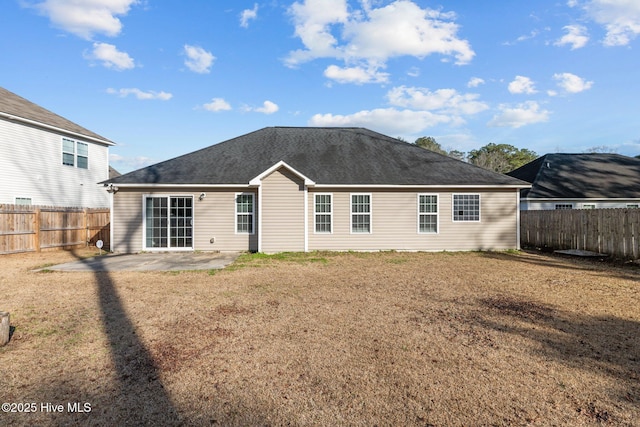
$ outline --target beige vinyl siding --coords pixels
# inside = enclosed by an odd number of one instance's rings
[[[235,197],[238,192],[252,192],[255,196],[255,190],[227,188],[206,189],[198,188],[163,189],[159,191],[144,191],[121,188],[115,195],[113,217],[114,251],[124,253],[140,252],[144,250],[143,243],[144,230],[143,217],[143,196],[147,195],[156,196],[193,196],[193,228],[194,250],[211,251],[257,251],[257,232],[252,235],[242,234],[235,234]],[[205,193],[205,197],[199,201],[200,193]],[[257,208],[255,224],[258,224]]]
[[[449,189],[373,190],[360,191],[371,194],[372,234],[350,233],[350,194],[360,192],[355,189],[309,189],[308,202],[312,207],[315,192],[333,193],[333,234],[314,233],[313,211],[309,213],[309,250],[421,250],[426,251],[453,250],[491,250],[517,248],[517,201],[518,193],[516,189],[480,191],[476,189],[463,189],[453,192]],[[452,222],[452,193],[480,194],[481,217],[479,222]],[[438,233],[418,233],[418,195],[423,193],[438,194]]]
[[[305,251],[305,220],[304,213],[305,205],[303,180],[287,169],[280,168],[269,175],[262,180],[262,201],[261,205],[262,215],[262,252],[269,253],[288,251]]]

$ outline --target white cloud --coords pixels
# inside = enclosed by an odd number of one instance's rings
[[[266,114],[272,114],[278,111],[279,110],[279,106],[271,101],[267,100],[263,103],[262,107],[255,107],[245,106],[241,109],[246,112],[256,112]]]
[[[640,32],[640,3],[636,0],[588,0],[582,3],[574,0],[569,3],[570,6],[581,6],[592,20],[605,27],[606,33],[603,43],[607,46],[621,46],[629,44]]]
[[[135,61],[125,52],[118,51],[115,45],[104,43],[93,43],[93,51],[89,53],[84,54],[85,59],[101,61],[106,68],[116,69],[115,70],[120,71],[135,68]]]
[[[109,36],[116,36],[122,31],[122,22],[116,17],[126,15],[134,4],[138,3],[138,0],[45,0],[33,5],[39,12],[48,17],[53,25],[57,27],[86,39],[91,39],[94,34],[103,34]]]
[[[593,81],[588,81],[578,76],[571,73],[557,73],[559,74],[554,74],[553,78],[557,81],[558,86],[568,93],[577,93],[585,91],[591,88],[593,84]]]
[[[255,20],[257,17],[258,8],[258,4],[256,3],[255,2],[253,9],[246,9],[241,12],[240,17],[240,26],[244,28],[248,28],[250,19],[251,20]]]
[[[554,44],[558,46],[571,45],[571,50],[578,49],[584,47],[587,43],[590,38],[586,35],[587,31],[586,27],[579,25],[568,25],[562,28],[568,32],[566,34],[554,43]]]
[[[398,0],[379,8],[374,8],[369,1],[361,1],[362,9],[349,9],[346,0],[305,0],[294,4],[288,9],[293,18],[296,36],[300,39],[305,48],[290,52],[284,63],[292,67],[317,58],[333,58],[345,61],[345,70],[365,69],[369,75],[376,75],[378,69],[384,68],[387,60],[394,57],[411,56],[422,58],[434,54],[444,55],[446,61],[451,56],[457,64],[468,64],[475,54],[467,41],[457,37],[458,25],[452,22],[456,15],[427,8],[423,9],[411,0]]]
[[[437,111],[457,115],[471,115],[476,114],[489,108],[487,104],[476,100],[480,96],[476,94],[460,94],[454,89],[439,89],[433,92],[425,88],[420,88],[400,86],[392,89],[388,92],[387,97],[391,105],[399,107],[411,108],[417,110]]]
[[[420,74],[420,69],[416,67],[411,67],[407,73],[408,76],[413,77],[418,77]]]
[[[215,112],[231,110],[231,105],[222,98],[214,98],[213,97],[212,102],[204,104],[203,108],[209,111]]]
[[[541,110],[539,104],[534,101],[528,101],[513,108],[505,104],[501,104],[499,107],[500,113],[495,115],[487,125],[491,127],[507,127],[518,128],[526,125],[548,121],[550,112],[547,110]]]
[[[480,85],[485,83],[484,79],[476,77],[472,77],[467,84],[467,87],[472,88],[480,86]]]
[[[184,47],[184,53],[187,57],[185,64],[191,71],[202,74],[209,73],[214,60],[217,59],[211,53],[203,49],[202,47],[185,44]]]
[[[134,96],[140,100],[160,100],[165,101],[170,100],[173,96],[172,94],[164,91],[159,92],[151,91],[143,91],[137,88],[126,88],[118,89],[108,88],[107,93],[119,96],[120,97],[126,97],[130,95]]]
[[[342,126],[353,127],[364,127],[376,130],[383,133],[391,135],[410,134],[417,134],[425,129],[441,123],[452,122],[448,116],[436,114],[426,111],[399,110],[394,108],[366,110],[349,115],[317,114],[312,117],[309,122],[309,126],[330,127],[338,127]]]
[[[513,94],[533,94],[537,92],[535,88],[535,84],[530,78],[523,76],[518,75],[510,84],[509,82],[508,88],[509,92]]]
[[[388,73],[383,73],[379,72],[375,69],[365,69],[361,67],[350,67],[342,68],[335,65],[331,65],[325,69],[324,76],[328,78],[336,81],[339,83],[353,83],[357,84],[370,83],[384,83],[388,81]]]

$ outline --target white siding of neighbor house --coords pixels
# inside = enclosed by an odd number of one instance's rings
[[[261,205],[262,211],[262,251],[268,253],[291,251],[305,251],[304,220],[305,198],[304,181],[286,168],[281,168],[262,179],[262,201]]]
[[[89,169],[83,169],[62,164],[62,134],[52,132],[6,120],[0,118],[0,203],[13,204],[17,198],[30,198],[33,205],[42,205],[95,208],[102,207],[109,207],[109,196],[103,187],[97,184],[109,178],[108,146],[73,137],[67,137],[71,140],[87,143],[89,151],[88,155]]]
[[[590,208],[595,209],[601,209],[624,208],[640,206],[640,199],[628,199],[624,200],[618,199],[613,200],[597,199],[590,200],[588,199],[559,199],[555,200],[546,200],[542,201],[524,200],[521,201],[521,210],[554,210],[557,204],[565,205],[569,204],[573,205],[573,209],[586,209]]]
[[[454,191],[450,189],[370,190],[363,191],[324,188],[309,190],[309,250],[413,250],[417,251],[464,250],[496,250],[517,248],[517,220],[518,216],[517,201],[517,189],[503,190],[479,191],[475,189],[462,189]],[[350,233],[350,194],[365,192],[371,194],[372,234]],[[418,233],[418,194],[438,194],[438,233]],[[480,194],[480,222],[454,222],[452,218],[452,194]],[[315,193],[333,193],[333,234],[315,233],[313,206]]]
[[[113,223],[112,221],[113,235],[112,251],[123,253],[133,253],[145,250],[143,243],[144,234],[143,213],[143,198],[148,195],[153,196],[193,196],[193,226],[194,250],[209,251],[257,251],[257,197],[255,196],[256,213],[255,222],[256,229],[253,235],[237,234],[235,228],[235,197],[238,192],[250,192],[255,194],[255,189],[240,190],[231,188],[221,189],[182,188],[178,189],[159,189],[155,191],[144,191],[122,188],[114,195]],[[203,199],[199,200],[200,193],[206,194]]]

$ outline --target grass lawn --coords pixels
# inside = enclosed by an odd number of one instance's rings
[[[599,425],[636,426],[640,424],[640,276],[639,269],[531,253],[319,253],[270,256],[246,255],[223,271],[130,273],[32,272],[34,268],[69,261],[95,252],[56,252],[0,256],[0,311],[9,311],[14,332],[10,343],[0,349],[0,401],[16,403],[11,409],[36,409],[30,413],[0,412],[0,425],[339,425],[500,426]]]

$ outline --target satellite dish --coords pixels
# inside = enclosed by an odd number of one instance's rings
[[[102,240],[98,240],[96,243],[96,247],[100,249],[102,249],[103,245],[103,241]]]

